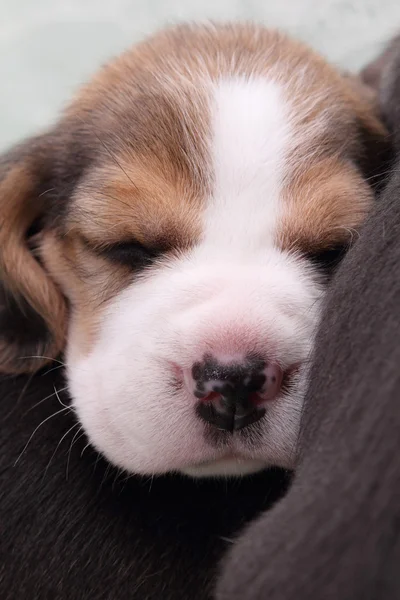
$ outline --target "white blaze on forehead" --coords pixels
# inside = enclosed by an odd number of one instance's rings
[[[218,243],[218,247],[227,246],[240,250],[245,246],[272,243],[277,222],[282,183],[285,170],[285,160],[291,135],[288,107],[279,84],[262,78],[233,78],[219,81],[215,86],[212,103],[212,154],[214,177],[214,188],[206,214],[205,243]]]

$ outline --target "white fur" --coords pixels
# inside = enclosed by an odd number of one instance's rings
[[[273,246],[279,207],[279,200],[285,169],[284,158],[290,142],[290,124],[280,87],[274,82],[259,78],[250,80],[237,78],[221,81],[215,89],[212,128],[213,133],[212,150],[215,183],[213,196],[209,204],[205,227],[205,245],[211,247],[217,241],[219,257],[222,252],[239,254],[253,252],[261,244],[264,248],[266,243]]]
[[[208,141],[213,162],[214,189],[205,209],[201,242],[184,256],[164,262],[129,286],[107,306],[97,341],[88,356],[80,356],[73,317],[71,323],[67,360],[69,382],[75,408],[91,442],[114,463],[132,472],[148,474],[179,470],[194,475],[244,474],[272,464],[290,467],[293,463],[303,395],[300,377],[292,392],[268,403],[260,434],[251,438],[234,433],[228,446],[215,446],[205,434],[206,426],[195,413],[196,400],[184,383],[178,388],[174,387],[174,378],[179,378],[207,353],[229,361],[255,351],[287,368],[305,361],[308,357],[319,312],[320,291],[311,268],[302,260],[284,253],[275,247],[275,236],[279,221],[283,179],[290,168],[286,158],[293,139],[289,109],[278,84],[261,79],[236,79],[222,81],[212,89],[212,138]]]

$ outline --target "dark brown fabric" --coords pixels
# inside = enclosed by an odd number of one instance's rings
[[[240,481],[196,481],[181,477],[148,478],[130,477],[112,468],[88,446],[85,436],[81,437],[75,416],[60,404],[54,392],[54,387],[61,390],[65,384],[59,369],[48,373],[49,368],[31,378],[24,376],[0,379],[0,600],[188,600],[210,600],[216,568],[230,541],[248,521],[270,505],[286,485],[285,473],[276,471]],[[59,400],[66,405],[69,397],[60,391]]]

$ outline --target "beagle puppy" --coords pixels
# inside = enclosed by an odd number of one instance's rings
[[[373,184],[389,147],[386,132],[377,115],[373,93],[354,78],[341,74],[307,46],[258,25],[183,25],[158,33],[105,66],[77,95],[52,129],[16,147],[0,163],[0,262],[1,274],[0,369],[4,374],[36,371],[63,352],[71,404],[92,445],[117,467],[139,474],[159,474],[178,471],[193,476],[244,475],[272,465],[293,468],[308,360],[330,271],[355,238],[373,202]]]

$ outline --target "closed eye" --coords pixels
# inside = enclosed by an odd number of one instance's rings
[[[348,251],[350,246],[346,244],[339,244],[331,247],[306,253],[306,257],[318,268],[322,270],[324,274],[330,277],[332,276]]]
[[[158,248],[147,247],[136,241],[124,241],[102,247],[98,252],[107,259],[118,264],[130,267],[136,270],[142,269],[151,265],[162,253],[162,249]]]

